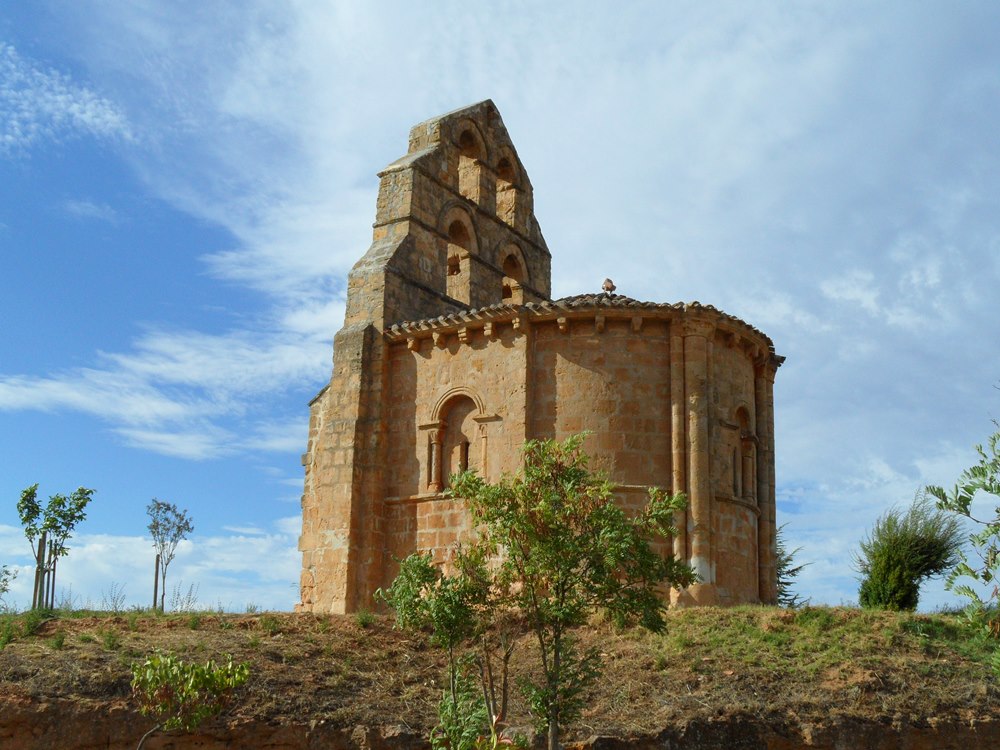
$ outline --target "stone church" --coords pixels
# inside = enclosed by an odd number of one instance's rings
[[[550,253],[533,212],[532,186],[493,102],[485,101],[415,125],[410,132],[407,154],[381,171],[372,246],[350,271],[345,326],[335,335],[332,380],[311,402],[302,509],[300,611],[343,613],[373,607],[372,592],[392,582],[400,559],[415,551],[430,551],[444,563],[453,543],[472,531],[462,501],[444,496],[450,474],[472,468],[490,481],[519,468],[519,447],[529,438],[561,438],[587,429],[586,451],[611,474],[619,501],[627,506],[644,503],[650,484],[688,495],[688,507],[677,519],[678,534],[661,546],[692,565],[702,581],[673,597],[682,604],[772,603],[776,600],[773,381],[780,358],[766,334],[708,304],[643,302],[608,291],[551,299]]]

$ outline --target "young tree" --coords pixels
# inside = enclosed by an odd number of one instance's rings
[[[970,520],[978,526],[978,531],[972,534],[970,541],[979,559],[978,564],[972,563],[963,552],[957,564],[946,579],[946,588],[970,599],[970,614],[980,617],[989,616],[992,610],[993,621],[988,626],[995,636],[1000,636],[1000,619],[996,611],[1000,596],[1000,504],[993,507],[993,518],[981,518],[973,515],[972,505],[977,496],[991,495],[1000,503],[1000,429],[988,439],[987,446],[977,445],[978,462],[963,471],[951,493],[938,486],[929,486],[926,491],[937,500],[937,507]],[[957,582],[965,577],[976,583],[993,587],[985,601],[971,585]]]
[[[159,608],[163,612],[166,589],[165,584],[168,566],[174,558],[178,544],[194,530],[193,523],[186,510],[178,510],[176,505],[153,498],[147,507],[147,514],[150,519],[148,528],[153,540],[153,545],[157,553],[157,564],[154,573],[154,608],[156,604],[157,586],[159,586],[160,594]]]
[[[785,523],[777,528],[776,537],[777,600],[780,607],[794,608],[805,605],[809,601],[804,599],[797,593],[792,591],[792,587],[798,575],[809,563],[795,564],[795,556],[802,550],[801,546],[789,551],[784,536]]]
[[[860,543],[860,550],[855,555],[855,565],[863,577],[859,592],[861,607],[895,610],[915,610],[918,603],[919,587],[926,579],[944,573],[959,562],[964,536],[962,524],[956,516],[935,508],[925,494],[918,493],[912,505],[905,512],[892,508],[879,518],[869,534]]]
[[[564,441],[530,441],[524,445],[522,472],[491,485],[470,471],[453,478],[451,494],[465,499],[480,530],[480,540],[495,562],[495,585],[503,597],[493,606],[505,606],[521,614],[539,644],[541,680],[522,684],[531,710],[547,733],[549,750],[558,750],[560,729],[575,718],[583,706],[583,691],[599,677],[601,657],[596,649],[580,650],[571,631],[599,610],[620,626],[637,622],[654,631],[663,630],[665,602],[661,583],[680,588],[696,582],[695,572],[671,555],[658,555],[651,544],[672,534],[673,513],[684,507],[684,497],[673,497],[651,487],[647,505],[632,518],[614,500],[613,487],[607,478],[590,470],[582,445],[585,435],[574,435]]]
[[[0,601],[9,590],[10,583],[16,578],[17,570],[11,570],[5,565],[0,566]]]
[[[506,660],[503,672],[503,706],[494,704],[488,718],[485,706],[490,702],[479,700],[484,696],[495,695],[491,669],[480,669],[483,694],[478,696],[466,671],[467,659],[464,650],[470,643],[482,638],[488,659],[487,631],[491,618],[491,581],[482,547],[474,544],[457,548],[452,563],[454,571],[447,575],[433,563],[431,554],[415,553],[400,562],[400,572],[387,590],[380,590],[375,594],[395,611],[397,626],[411,630],[429,630],[431,645],[446,650],[448,657],[448,688],[438,707],[439,721],[431,736],[433,748],[446,747],[450,750],[473,750],[487,727],[495,735],[506,710]]]
[[[95,490],[80,487],[69,497],[59,494],[51,496],[44,510],[37,499],[37,483],[22,491],[17,509],[36,563],[36,574],[33,588],[32,609],[53,607],[55,599],[55,577],[58,558],[66,555],[68,551],[66,544],[76,526],[87,517],[85,510]]]

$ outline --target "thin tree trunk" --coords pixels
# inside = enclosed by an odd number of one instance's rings
[[[160,609],[161,613],[165,611],[164,603],[165,599],[166,586],[165,582],[167,569],[165,564],[164,566],[161,561],[161,579],[160,602]]]
[[[158,602],[159,580],[160,555],[157,554],[155,559],[154,570],[154,583],[153,602],[152,607],[155,612]]]
[[[139,744],[137,746],[136,750],[142,750],[144,744],[149,736],[150,736],[161,728],[161,724],[158,724],[145,733],[140,740]]]
[[[35,556],[36,562],[35,577],[33,589],[32,609],[38,609],[41,605],[41,594],[43,586],[46,542],[46,532],[43,531],[38,541],[37,550]]]
[[[56,578],[57,558],[53,550],[50,550],[50,563],[51,569],[50,573],[49,594],[48,598],[47,609],[55,609],[55,584]]]
[[[550,694],[548,735],[548,750],[559,750],[559,723],[561,708],[559,697],[559,684],[561,657],[561,635],[557,632],[553,637],[552,660],[552,672],[548,679]]]

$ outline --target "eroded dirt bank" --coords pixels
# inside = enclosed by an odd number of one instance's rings
[[[569,750],[788,750],[968,750],[1000,747],[1000,722],[930,721],[922,725],[881,723],[862,719],[838,719],[826,724],[776,721],[765,722],[739,714],[711,720],[695,720],[663,729],[659,734],[630,737],[595,737],[568,745]],[[0,700],[0,748],[15,750],[133,750],[150,723],[121,702],[53,700],[42,701],[6,696]],[[423,735],[399,726],[340,728],[321,722],[297,724],[238,721],[213,723],[195,734],[157,734],[145,743],[149,750],[187,749],[214,750],[245,748],[259,750],[416,750],[428,747]]]

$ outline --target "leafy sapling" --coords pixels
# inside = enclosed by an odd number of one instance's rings
[[[192,520],[186,510],[178,510],[177,505],[154,498],[147,507],[147,514],[151,520],[147,527],[153,539],[153,545],[157,553],[157,563],[154,575],[154,609],[158,604],[160,611],[164,610],[167,568],[174,558],[179,543],[194,531]],[[157,602],[157,593],[159,589],[159,602]]]

